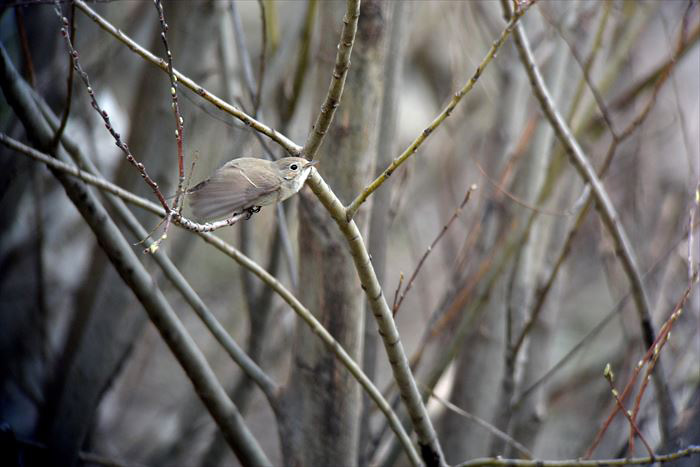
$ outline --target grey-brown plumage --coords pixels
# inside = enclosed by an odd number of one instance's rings
[[[211,220],[228,217],[234,214],[285,200],[301,189],[314,163],[300,157],[289,157],[274,161],[255,158],[244,157],[231,160],[215,171],[210,178],[203,181],[188,191],[188,198],[195,218],[202,220]]]

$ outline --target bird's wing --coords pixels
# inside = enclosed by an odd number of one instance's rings
[[[211,177],[192,188],[188,193],[191,206],[195,217],[202,220],[211,220],[226,217],[251,207],[270,203],[255,204],[260,198],[271,194],[279,189],[280,180],[275,175],[264,170],[253,170],[234,160],[217,169]]]

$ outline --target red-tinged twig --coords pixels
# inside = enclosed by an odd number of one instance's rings
[[[541,208],[527,202],[509,191],[506,187],[499,185],[498,181],[491,177],[477,160],[473,158],[473,161],[479,171],[486,180],[500,193],[522,207],[537,213],[557,217],[570,217],[571,213],[570,210],[563,211],[559,211]]]
[[[610,386],[612,394],[615,400],[618,410],[622,412],[627,419],[630,425],[630,430],[629,453],[632,454],[634,447],[634,436],[635,434],[640,437],[646,448],[650,456],[654,455],[653,449],[650,446],[635,423],[634,418],[632,413],[626,410],[617,390],[614,385],[614,374],[609,363],[605,366],[604,375]]]
[[[659,78],[664,74],[668,68],[673,66],[688,52],[692,50],[700,38],[700,21],[694,25],[694,27],[686,34],[684,34],[685,38],[682,43],[676,54],[650,72],[618,97],[613,100],[611,107],[617,109],[621,109],[628,106],[641,92],[650,86],[654,85]]]
[[[177,90],[178,83],[174,72],[172,55],[167,38],[168,26],[165,18],[163,6],[161,0],[154,0],[154,4],[157,10],[159,17],[159,22],[161,29],[161,36],[166,54],[167,70],[170,81],[170,91],[172,102],[172,107],[175,120],[175,129],[177,151],[178,171],[178,184],[175,197],[173,201],[171,209],[166,216],[164,230],[162,236],[155,241],[156,248],[161,241],[166,238],[174,212],[181,212],[181,201],[183,200],[185,179],[184,164],[183,136],[184,130],[184,120],[181,114],[179,106]]]
[[[88,75],[82,68],[79,61],[79,54],[74,48],[67,29],[69,25],[68,21],[62,14],[59,1],[55,0],[55,11],[62,23],[61,32],[69,52],[74,67],[84,84],[89,95],[92,107],[97,111],[103,120],[107,129],[114,139],[117,146],[125,155],[128,162],[137,168],[142,177],[151,188],[160,203],[168,213],[170,210],[168,204],[158,185],[148,174],[143,163],[137,161],[130,151],[126,143],[123,142],[119,133],[113,128],[107,111],[102,109],[96,99],[94,91],[90,83]]]
[[[21,5],[15,5],[15,16],[16,24],[20,40],[20,45],[24,62],[24,66],[27,80],[33,89],[36,87],[36,76],[31,55],[25,24],[23,6]]]
[[[679,302],[675,306],[670,316],[662,326],[656,341],[653,347],[647,351],[645,358],[639,363],[647,363],[647,368],[643,380],[642,385],[635,400],[633,412],[633,418],[636,418],[640,409],[642,397],[647,387],[653,371],[658,361],[662,349],[670,338],[672,328],[682,313],[682,308],[690,295],[693,283],[697,281],[697,276],[694,276],[691,280],[689,285]]]
[[[597,324],[583,337],[543,375],[534,382],[525,390],[521,394],[518,399],[514,404],[514,410],[517,410],[521,403],[533,394],[536,389],[549,380],[564,367],[573,360],[574,357],[586,347],[586,343],[590,342],[611,322],[613,318],[619,314],[631,296],[629,291],[622,296],[614,307],[606,313],[606,316]],[[663,264],[663,260],[667,259],[687,237],[684,231],[681,237],[676,239],[670,243],[666,250],[653,261],[651,267],[643,274],[645,279],[657,270]]]
[[[398,297],[405,278],[403,272],[400,272],[399,282],[395,291],[394,296],[392,308],[392,314],[394,317],[396,316],[397,306]]]
[[[410,290],[415,280],[425,261],[431,252],[453,223],[460,215],[464,207],[468,202],[472,193],[478,187],[475,185],[471,185],[467,191],[461,203],[433,241],[420,259],[414,271],[410,277],[404,290],[399,296],[398,301],[395,298],[394,303],[392,308],[392,312],[395,317],[406,295]],[[397,293],[401,286],[401,281],[397,289]]]
[[[628,397],[633,388],[638,376],[645,364],[649,366],[645,374],[644,380],[635,402],[632,418],[634,420],[639,410],[640,401],[644,391],[651,377],[652,371],[656,364],[660,354],[661,349],[668,339],[669,334],[674,323],[682,313],[682,308],[688,299],[693,288],[691,283],[675,306],[670,316],[661,328],[658,335],[653,344],[636,366],[625,388],[620,396],[620,400],[623,401]],[[591,457],[614,418],[620,410],[620,407],[616,406],[606,420],[597,433],[592,444],[591,444],[583,458],[588,459]],[[699,276],[695,275],[692,283],[697,282]]]
[[[66,127],[71,108],[72,102],[74,72],[74,68],[72,65],[72,57],[69,56],[68,70],[68,74],[66,86],[67,86],[65,108],[60,123],[59,128],[56,130],[52,145],[54,147],[58,145]],[[70,37],[71,43],[75,43],[75,4],[71,3],[70,28]]]

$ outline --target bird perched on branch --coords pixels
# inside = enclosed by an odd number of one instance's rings
[[[317,162],[298,157],[286,157],[276,161],[247,157],[241,157],[229,161],[219,168],[207,179],[199,183],[187,192],[194,216],[201,220],[215,220],[246,212],[249,218],[263,206],[283,201],[295,194],[302,188],[313,167]]]

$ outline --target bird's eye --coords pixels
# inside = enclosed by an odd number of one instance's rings
[[[290,169],[292,170],[296,170],[298,169],[298,165],[296,164],[292,164],[291,166],[290,164]]]

